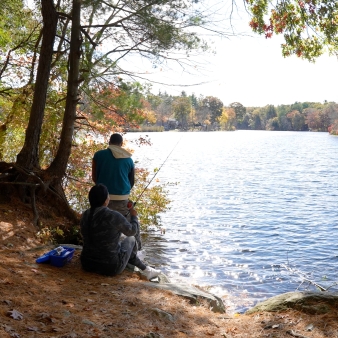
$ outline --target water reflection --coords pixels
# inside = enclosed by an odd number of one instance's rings
[[[242,131],[233,133],[185,133],[179,144],[156,177],[162,182],[181,182],[170,187],[170,197],[173,201],[170,211],[160,216],[167,233],[161,236],[159,232],[146,233],[146,258],[150,263],[161,267],[173,281],[182,281],[200,285],[222,297],[232,309],[242,311],[257,302],[283,292],[315,288],[307,283],[301,283],[307,278],[327,287],[333,284],[337,276],[338,245],[334,239],[338,234],[338,216],[337,212],[338,198],[338,139],[325,133],[259,132]],[[152,152],[139,150],[134,155],[141,163],[151,169],[158,167],[183,133],[156,133],[150,136],[153,142]]]

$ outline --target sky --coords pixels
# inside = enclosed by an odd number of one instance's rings
[[[216,55],[200,56],[204,69],[194,75],[186,73],[180,69],[175,71],[160,69],[155,70],[148,64],[140,65],[140,69],[149,72],[149,79],[170,84],[170,86],[153,84],[152,93],[157,94],[159,90],[174,95],[180,95],[183,89],[189,96],[192,92],[197,96],[201,95],[218,97],[226,106],[233,102],[239,102],[245,106],[264,106],[268,104],[278,105],[304,101],[317,102],[331,101],[338,102],[338,87],[337,83],[338,67],[338,58],[333,56],[324,55],[317,59],[315,63],[300,59],[295,56],[283,58],[280,45],[282,40],[278,38],[266,39],[262,37],[235,37],[230,40],[218,40],[216,47]],[[184,87],[179,84],[189,85],[201,82],[208,82],[202,85]]]
[[[249,19],[244,10],[239,7],[232,21],[237,33],[243,34],[226,39],[214,39],[213,47],[217,54],[201,54],[194,60],[200,63],[200,67],[194,68],[194,75],[178,67],[159,67],[154,69],[150,63],[145,60],[139,60],[135,62],[126,61],[125,68],[129,70],[133,69],[143,74],[147,73],[147,78],[153,82],[152,92],[157,95],[159,91],[175,95],[181,95],[182,89],[189,95],[193,93],[197,96],[214,96],[220,99],[225,106],[237,101],[247,107],[260,107],[269,104],[277,105],[308,101],[315,102],[333,101],[338,103],[338,87],[336,78],[338,74],[338,58],[333,56],[324,55],[317,59],[315,63],[300,59],[295,56],[283,58],[280,45],[283,41],[282,37],[275,36],[270,40],[251,32],[248,24]],[[222,4],[226,4],[219,8],[224,18],[229,16],[232,1],[207,0],[208,6]],[[218,24],[227,26],[230,21],[226,19]],[[166,83],[159,85],[155,82]],[[202,83],[204,85],[191,85]],[[235,2],[240,5],[241,1]],[[32,0],[27,0],[30,4]]]
[[[207,90],[211,94],[220,98],[225,105],[235,102],[239,102],[246,106],[263,106],[267,104],[287,104],[299,101],[338,101],[338,92],[334,82],[335,75],[338,71],[338,62],[335,57],[323,56],[314,64],[296,57],[282,58],[280,44],[276,41],[268,41],[260,39],[252,39],[246,38],[238,41],[224,43],[220,46],[218,54],[210,62],[214,82],[204,85],[203,92]],[[200,92],[200,87],[195,90]]]
[[[203,65],[195,69],[195,75],[190,74],[177,67],[170,70],[161,67],[154,69],[148,62],[141,62],[137,64],[137,70],[141,72],[147,72],[150,80],[169,84],[165,86],[153,84],[152,92],[156,94],[160,91],[179,96],[183,90],[189,95],[193,93],[197,96],[201,95],[218,97],[226,105],[235,102],[239,102],[245,106],[264,106],[268,104],[278,105],[304,101],[317,102],[331,101],[338,102],[338,88],[336,79],[338,74],[338,59],[334,56],[324,55],[318,58],[315,63],[292,56],[285,59],[282,55],[281,44],[284,39],[280,36],[275,36],[271,39],[267,39],[252,32],[248,24],[249,18],[245,12],[240,10],[233,22],[236,29],[243,36],[235,36],[228,39],[216,39],[213,47],[216,51],[215,55],[207,54],[198,56],[196,60]],[[187,86],[202,82],[207,82],[203,85]],[[229,11],[229,7],[223,9]],[[224,26],[227,20],[223,20]]]

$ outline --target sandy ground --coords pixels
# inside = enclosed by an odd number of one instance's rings
[[[192,305],[186,300],[168,292],[146,287],[144,281],[136,274],[126,271],[116,277],[108,277],[87,273],[81,270],[78,250],[75,254],[71,262],[61,268],[46,264],[36,264],[35,259],[46,251],[36,236],[36,228],[31,224],[32,216],[29,206],[22,205],[18,202],[10,205],[0,203],[0,337],[67,337],[71,338],[88,337],[92,338],[117,337],[241,337],[296,337],[305,338],[338,337],[338,309],[327,315],[311,315],[291,310],[284,313],[259,313],[252,315],[234,315],[213,313],[206,304]],[[49,222],[63,222],[52,217]]]

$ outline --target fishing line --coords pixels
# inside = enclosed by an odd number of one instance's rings
[[[152,182],[163,166],[166,162],[177,146],[181,140],[183,136],[182,136],[175,145],[164,161],[159,168],[155,173],[152,178],[148,183],[144,189],[143,189],[141,193],[137,198],[135,202],[133,202],[133,206],[137,205],[136,204],[142,196],[146,190]],[[130,210],[128,213],[129,214]]]

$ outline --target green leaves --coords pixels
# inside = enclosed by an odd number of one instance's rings
[[[131,200],[136,201],[142,193],[142,197],[137,202],[136,208],[138,212],[138,216],[140,220],[141,228],[146,229],[150,225],[160,226],[161,220],[159,214],[169,209],[170,201],[167,196],[168,192],[165,187],[170,183],[162,183],[158,182],[149,187],[145,190],[143,189],[148,185],[148,181],[152,178],[147,170],[138,170],[136,173],[136,181],[137,183],[132,190],[131,195]],[[156,173],[156,168],[153,172]]]
[[[186,97],[177,97],[172,104],[172,110],[176,119],[182,124],[182,125],[187,123],[187,118],[192,109],[190,98]]]
[[[288,0],[280,2],[276,1],[270,5],[267,1],[257,0],[248,0],[248,7],[252,14],[252,19],[250,23],[251,28],[256,32],[264,35],[269,38],[276,34],[283,34],[286,43],[282,45],[282,52],[284,56],[295,55],[299,57],[313,61],[325,51],[336,53],[338,49],[338,3],[334,0],[325,0],[321,1],[315,0]]]

